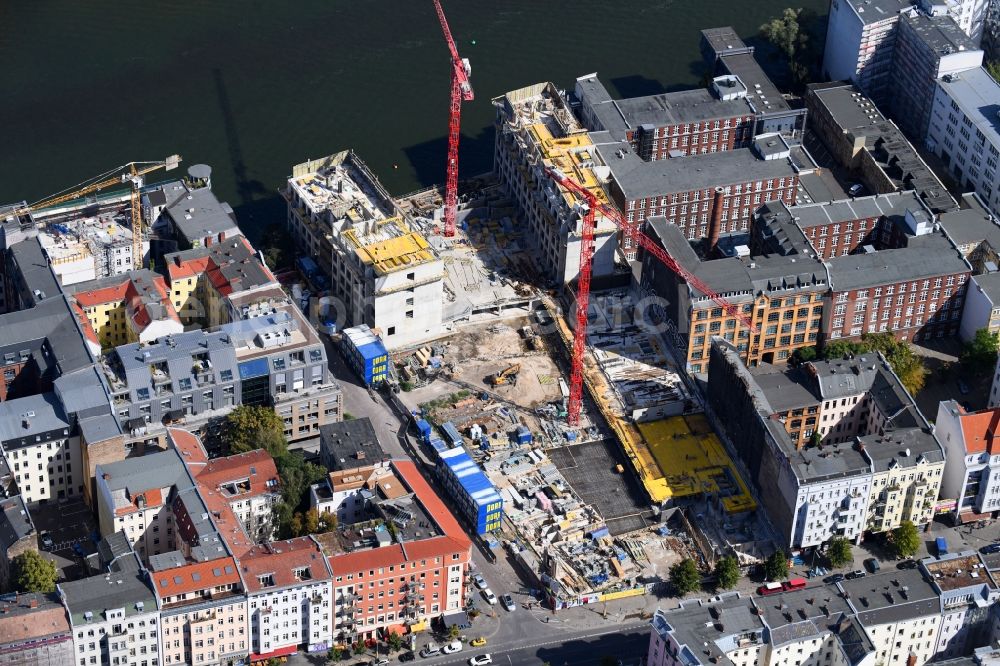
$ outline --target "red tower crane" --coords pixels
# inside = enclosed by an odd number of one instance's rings
[[[452,69],[451,82],[447,172],[446,180],[444,218],[445,222],[444,235],[449,238],[455,235],[457,210],[458,151],[460,132],[461,102],[474,100],[474,93],[470,82],[471,66],[468,59],[461,58],[459,54],[442,7],[439,0],[432,0],[443,32],[450,51]]]
[[[634,239],[647,251],[668,268],[711,299],[731,316],[740,320],[752,333],[755,329],[750,319],[740,311],[738,307],[730,303],[680,264],[662,247],[638,228],[636,224],[627,222],[618,210],[610,205],[600,203],[594,193],[556,170],[550,168],[545,171],[552,179],[587,202],[582,219],[582,238],[576,302],[576,322],[571,360],[571,375],[569,400],[567,408],[568,423],[572,426],[578,426],[582,402],[583,361],[587,335],[589,295],[594,245],[595,215],[598,211],[613,222],[626,236]]]

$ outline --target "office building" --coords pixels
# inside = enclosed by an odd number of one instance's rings
[[[927,140],[927,147],[940,158],[950,175],[966,190],[975,191],[994,216],[1000,212],[1000,192],[997,163],[1000,158],[1000,135],[996,127],[996,113],[989,110],[1000,104],[1000,85],[981,67],[943,77],[938,83],[934,95]]]

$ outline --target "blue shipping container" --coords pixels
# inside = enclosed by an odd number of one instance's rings
[[[450,422],[445,422],[440,428],[453,446],[461,446],[463,443],[463,439],[455,426]]]
[[[381,341],[371,330],[367,325],[344,329],[342,333],[343,339],[343,352],[348,363],[357,374],[369,385],[378,384],[388,379],[389,363],[388,353]]]
[[[445,485],[466,517],[476,526],[477,534],[482,535],[499,528],[502,514],[503,500],[487,477],[472,459],[464,448],[458,447],[440,453],[445,479]]]
[[[432,430],[430,425],[425,419],[416,419],[416,425],[420,438],[421,442],[426,444],[430,442],[431,434]]]
[[[438,438],[434,438],[429,440],[428,444],[438,455],[439,457],[441,453],[450,450],[446,443],[442,440]]]
[[[516,436],[516,440],[518,444],[530,444],[532,441],[532,435],[529,429],[525,425],[521,425],[517,427]]]

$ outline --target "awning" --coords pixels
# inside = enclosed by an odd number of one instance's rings
[[[250,659],[251,662],[264,661],[274,657],[290,656],[298,652],[298,645],[292,645],[269,652],[257,654],[251,652]]]
[[[427,620],[423,620],[410,625],[410,631],[413,633],[424,631],[428,629],[429,624]]]
[[[463,611],[457,611],[442,616],[442,621],[446,630],[452,626],[465,627],[471,625],[471,621],[467,612]]]

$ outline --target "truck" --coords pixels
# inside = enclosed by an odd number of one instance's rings
[[[935,539],[936,550],[938,557],[940,557],[948,554],[947,542],[945,537],[940,536]]]

